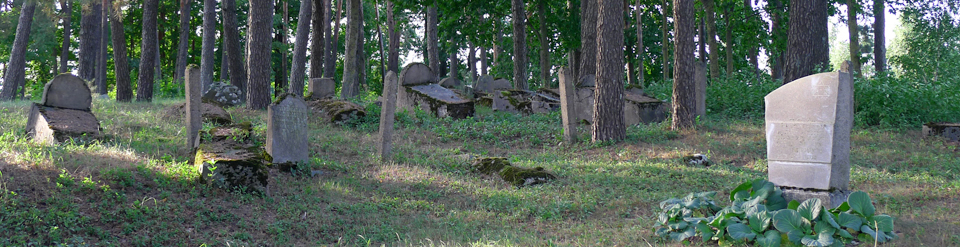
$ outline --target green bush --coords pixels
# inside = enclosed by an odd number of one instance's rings
[[[960,90],[960,82],[921,82],[908,79],[882,76],[856,80],[855,87],[856,114],[855,123],[864,126],[902,127],[916,127],[924,123],[945,121],[952,122],[960,121]]]

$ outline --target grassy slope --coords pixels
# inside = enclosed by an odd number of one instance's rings
[[[559,114],[520,117],[479,108],[477,119],[457,121],[430,118],[421,113],[401,115],[395,144],[396,162],[380,166],[375,156],[376,118],[343,127],[311,122],[311,169],[323,172],[318,177],[298,176],[271,171],[270,195],[265,197],[229,192],[197,185],[195,169],[187,165],[182,123],[162,118],[163,108],[177,102],[163,101],[153,104],[119,104],[98,99],[93,106],[106,135],[102,142],[43,146],[32,143],[22,134],[28,102],[0,103],[0,246],[57,243],[131,246],[262,245],[278,246],[345,245],[491,245],[540,246],[546,245],[625,246],[673,244],[652,237],[651,228],[658,201],[699,191],[719,191],[722,195],[741,182],[766,177],[765,146],[761,120],[707,119],[696,132],[674,133],[656,125],[629,128],[629,140],[618,144],[560,145]],[[893,243],[898,246],[937,246],[960,245],[960,181],[960,152],[939,140],[919,139],[919,131],[857,129],[853,133],[851,188],[868,192],[877,202],[878,212],[894,215],[901,238]],[[545,185],[518,189],[496,179],[485,178],[469,172],[468,163],[455,157],[459,154],[500,155],[523,167],[541,166],[556,173],[561,179]],[[252,121],[262,141],[266,113],[230,108],[235,120]],[[680,164],[680,156],[693,152],[707,153],[720,164],[709,167],[691,167]]]

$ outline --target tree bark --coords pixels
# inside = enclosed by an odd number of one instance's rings
[[[785,0],[771,0],[771,3],[774,7],[771,14],[772,18],[772,32],[771,36],[775,49],[771,51],[772,57],[771,74],[774,80],[784,80],[785,58],[786,54],[784,49],[780,49],[776,44],[783,41],[786,31],[784,27],[785,21],[781,13],[785,11],[785,8],[782,1],[787,1]]]
[[[708,59],[707,60],[706,44],[706,40],[705,22],[703,17],[702,17],[698,19],[700,20],[700,21],[697,27],[698,29],[698,38],[697,38],[699,49],[699,58],[701,63],[706,63]]]
[[[576,73],[579,77],[575,84],[578,84],[587,75],[597,75],[597,42],[598,28],[597,30],[598,16],[598,0],[581,0],[581,52],[582,50],[579,68]]]
[[[729,9],[725,9],[724,13],[724,17],[726,25],[725,35],[725,39],[726,67],[726,76],[731,77],[734,71],[733,44],[733,42],[731,20]]]
[[[214,52],[216,40],[216,2],[213,0],[203,0],[203,19],[201,57],[201,92],[206,92],[213,80],[214,76],[213,76],[215,64],[215,52]]]
[[[29,43],[29,38],[34,15],[37,3],[35,0],[25,0],[21,8],[15,38],[12,48],[4,76],[3,81],[3,88],[0,92],[0,100],[5,101],[13,100],[19,86],[25,83],[26,50]]]
[[[874,4],[873,9],[875,21],[874,22],[874,62],[876,73],[881,74],[886,71],[886,57],[885,32],[885,0],[874,0]]]
[[[448,61],[448,65],[449,69],[448,73],[448,77],[453,78],[458,78],[459,74],[459,60],[457,56],[458,48],[452,39],[449,39],[448,42],[449,46]]]
[[[550,48],[547,37],[549,35],[547,29],[546,21],[547,11],[544,0],[538,3],[539,19],[539,26],[540,32],[539,36],[540,48],[539,54],[540,64],[540,72],[541,86],[546,87],[550,84],[552,76],[550,71],[552,66],[550,62]]]
[[[106,80],[107,72],[107,42],[109,42],[109,37],[107,16],[109,3],[105,0],[101,0],[102,11],[101,9],[101,21],[100,25],[101,29],[101,35],[99,45],[97,70],[96,81],[97,88],[96,92],[104,97],[108,93]]]
[[[271,36],[273,24],[273,20],[274,8],[272,0],[250,0],[249,11],[248,31],[249,35],[248,46],[248,70],[247,77],[248,87],[247,96],[248,108],[258,110],[266,109],[270,102],[270,92],[269,88],[271,72]]]
[[[97,1],[89,1],[82,8],[80,41],[80,48],[78,60],[78,76],[85,80],[90,81],[94,80],[96,76],[96,71],[98,60],[99,43],[101,36],[101,16],[102,4]]]
[[[636,7],[635,11],[636,17],[636,28],[637,44],[635,52],[637,57],[637,64],[636,68],[637,74],[637,85],[642,88],[644,85],[644,74],[645,76],[644,61],[645,47],[643,43],[643,33],[642,18],[641,1],[636,1]]]
[[[288,69],[287,58],[288,50],[286,45],[287,43],[287,25],[289,24],[288,13],[288,5],[286,1],[279,0],[276,6],[278,12],[282,13],[280,21],[280,28],[276,29],[274,35],[274,41],[281,45],[274,47],[279,58],[276,65],[273,67],[274,91],[278,93],[288,91],[287,73]]]
[[[425,28],[427,41],[427,49],[429,66],[434,73],[440,73],[440,59],[438,43],[439,42],[437,26],[438,26],[438,21],[437,6],[435,1],[432,1],[431,5],[427,7],[426,18],[426,24]]]
[[[662,59],[662,66],[663,80],[664,82],[670,79],[672,75],[670,72],[669,47],[669,24],[668,19],[670,8],[668,4],[668,0],[663,0],[662,9],[662,24],[661,29],[662,33],[661,35],[662,39],[661,44],[662,51],[661,55]]]
[[[514,88],[524,90],[528,89],[529,87],[527,80],[527,62],[526,29],[526,23],[525,5],[524,0],[512,0],[512,4],[511,8],[512,12],[513,32],[514,64],[513,68]]]
[[[498,28],[497,27],[497,32],[494,40],[493,49],[493,57],[492,66],[498,66],[499,64],[500,59],[502,51],[502,41],[503,37],[502,30]]]
[[[319,78],[323,77],[323,71],[325,48],[325,35],[326,31],[324,28],[328,25],[324,22],[329,22],[326,17],[325,7],[328,0],[312,0],[310,4],[312,13],[310,18],[312,18],[311,23],[310,58],[310,62],[309,78]]]
[[[852,74],[857,77],[861,76],[861,68],[860,53],[859,36],[857,20],[857,13],[860,9],[856,0],[846,0],[847,8],[848,6],[847,24],[849,36],[849,49],[850,59],[852,66]]]
[[[177,62],[175,73],[175,80],[182,83],[184,79],[184,75],[187,64],[188,56],[188,44],[189,34],[192,28],[190,25],[190,3],[193,1],[187,0],[180,0],[179,19],[180,29],[179,36]]]
[[[356,47],[357,45],[357,76],[358,80],[357,95],[359,95],[360,91],[364,90],[368,88],[367,81],[367,57],[365,54],[364,43],[365,45],[365,25],[363,1],[361,0],[358,6],[359,12],[358,16],[358,21],[359,29],[358,33]]]
[[[488,73],[488,66],[489,68],[488,61],[488,53],[487,55],[486,50],[483,46],[479,47],[480,67],[481,65],[479,74],[482,75],[487,75]]]
[[[362,31],[360,24],[360,10],[361,6],[360,0],[347,0],[347,17],[346,46],[343,77],[341,89],[341,99],[348,99],[356,96],[359,92],[359,74],[358,51],[359,37]]]
[[[337,0],[337,16],[335,22],[333,33],[333,37],[330,42],[331,47],[328,49],[329,51],[326,58],[325,65],[324,77],[331,78],[335,77],[336,61],[338,54],[339,45],[340,21],[342,20],[343,8],[343,1],[347,0]]]
[[[707,41],[709,48],[709,70],[710,78],[713,79],[719,78],[720,74],[719,61],[719,45],[717,39],[716,16],[716,11],[715,0],[703,0],[706,11],[706,21],[705,21],[707,33]]]
[[[387,0],[386,10],[388,30],[389,48],[388,55],[388,70],[393,71],[399,74],[399,56],[400,36],[400,32],[397,26],[397,21],[394,16],[394,5],[393,0]]]
[[[229,76],[231,85],[236,86],[242,92],[246,92],[247,77],[246,70],[244,63],[244,53],[241,53],[241,45],[239,40],[238,21],[236,12],[237,8],[235,0],[223,0],[222,10],[224,18],[224,41],[226,45],[226,51],[228,54],[228,64],[230,76]]]
[[[157,20],[158,0],[143,0],[143,24],[141,42],[141,60],[138,75],[138,85],[136,99],[139,102],[152,102],[155,71],[155,65],[158,53],[156,51],[158,46],[157,33]]]
[[[310,38],[310,32],[312,11],[311,0],[301,0],[300,10],[299,10],[297,31],[292,64],[292,68],[290,71],[290,92],[302,98],[303,96],[304,86],[306,71],[306,57],[307,43]]]
[[[221,40],[220,47],[221,58],[220,65],[220,70],[219,74],[220,78],[220,81],[225,83],[230,80],[229,79],[229,68],[228,64],[229,58],[228,52],[226,50],[226,44],[225,40]]]
[[[792,0],[790,3],[789,30],[787,46],[785,74],[784,84],[811,74],[818,68],[826,69],[829,64],[829,49],[827,21],[827,0]]]
[[[753,72],[759,77],[760,72],[759,67],[759,63],[758,56],[759,50],[756,43],[752,42],[749,44],[749,50],[748,59],[751,65]],[[744,0],[744,5],[746,9],[747,22],[752,21],[754,17],[753,0]]]
[[[472,42],[468,42],[468,56],[467,61],[469,73],[469,77],[472,82],[476,81],[478,76],[476,62],[477,62],[476,55],[476,47]]]
[[[127,52],[126,39],[124,31],[124,25],[122,21],[122,17],[120,12],[113,13],[109,12],[110,9],[120,9],[118,8],[108,8],[108,13],[106,14],[111,18],[110,23],[112,34],[112,42],[114,55],[113,57],[115,70],[116,86],[116,100],[119,102],[130,102],[132,99],[132,94],[130,72],[130,66],[128,61]]]
[[[676,63],[673,87],[673,113],[671,127],[676,130],[692,128],[694,124],[696,101],[694,76],[695,70],[694,63],[695,57],[693,55],[696,47],[693,41],[693,33],[695,32],[693,0],[675,0],[674,13],[675,19],[675,59]]]
[[[597,51],[595,59],[596,63],[596,91],[592,130],[592,142],[607,141],[616,141],[624,139],[626,135],[626,131],[623,113],[623,71],[624,63],[623,0],[598,0],[599,10],[597,20]]]
[[[59,73],[64,73],[69,72],[68,63],[70,56],[70,49],[72,30],[72,23],[71,25],[73,0],[60,0],[60,4],[62,9],[63,31],[63,36],[61,48]]]
[[[383,23],[383,19],[381,19],[381,15],[379,5],[379,1],[376,1],[375,3],[377,22],[376,21],[377,37],[377,46],[379,50],[380,57],[379,61],[380,67],[381,84],[386,86],[386,73],[387,69],[385,67],[386,54],[384,52],[383,33],[382,35],[381,23]]]

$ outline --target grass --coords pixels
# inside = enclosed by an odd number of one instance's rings
[[[435,119],[422,112],[401,113],[398,118],[393,161],[381,165],[375,154],[378,108],[370,107],[370,117],[339,126],[310,121],[310,169],[322,172],[314,177],[272,171],[268,197],[219,190],[198,184],[196,170],[188,165],[183,123],[162,117],[163,108],[179,102],[163,99],[152,104],[120,103],[96,99],[93,108],[104,130],[102,141],[46,146],[32,143],[23,133],[29,102],[0,102],[0,246],[44,245],[149,246],[312,246],[316,245],[459,246],[641,246],[677,245],[654,237],[651,231],[659,201],[699,191],[719,191],[722,196],[739,183],[766,177],[765,146],[761,120],[708,115],[694,131],[674,132],[661,125],[630,127],[626,142],[561,144],[559,113],[520,116],[478,107],[477,117],[464,120]],[[960,178],[960,152],[940,139],[921,139],[917,129],[856,127],[853,133],[851,188],[868,192],[876,201],[878,212],[894,215],[900,237],[893,246],[960,246]],[[559,181],[522,189],[469,172],[469,162],[458,157],[463,154],[503,156],[520,167],[541,166],[558,175]],[[264,140],[265,112],[234,108],[228,110],[236,121],[252,121],[256,139]],[[681,165],[681,157],[688,153],[705,153],[718,164],[708,167]],[[588,127],[580,130],[581,140],[589,140]]]

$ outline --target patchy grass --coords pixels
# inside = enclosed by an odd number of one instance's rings
[[[667,130],[662,124],[628,128],[628,140],[617,144],[562,144],[558,113],[521,116],[478,108],[477,117],[460,121],[433,118],[420,111],[398,115],[394,162],[381,165],[375,153],[377,117],[370,117],[340,126],[311,121],[311,169],[322,173],[314,178],[271,171],[269,196],[260,196],[223,191],[198,184],[196,170],[187,163],[184,129],[179,121],[162,118],[163,108],[179,102],[162,100],[152,104],[133,103],[121,104],[95,99],[93,111],[101,121],[105,136],[102,141],[45,146],[32,143],[23,133],[29,102],[0,102],[0,246],[40,245],[191,246],[201,245],[262,246],[367,245],[410,246],[599,246],[676,245],[654,237],[651,231],[659,201],[699,191],[719,191],[722,196],[738,183],[766,177],[765,146],[762,121],[708,116],[696,130],[679,133]],[[960,246],[960,226],[955,218],[960,214],[960,156],[956,148],[938,139],[920,139],[918,130],[855,128],[853,135],[851,187],[868,192],[877,202],[878,211],[894,216],[901,239],[892,242],[897,246]],[[471,173],[461,154],[504,156],[519,167],[542,166],[560,178],[550,183],[521,189]],[[238,108],[228,109],[236,121],[252,121],[256,140],[264,140],[265,112]],[[686,153],[706,153],[717,164],[709,167],[685,166],[679,161]],[[580,139],[589,139],[589,128],[581,128]],[[371,107],[369,115],[376,116],[379,109]]]

